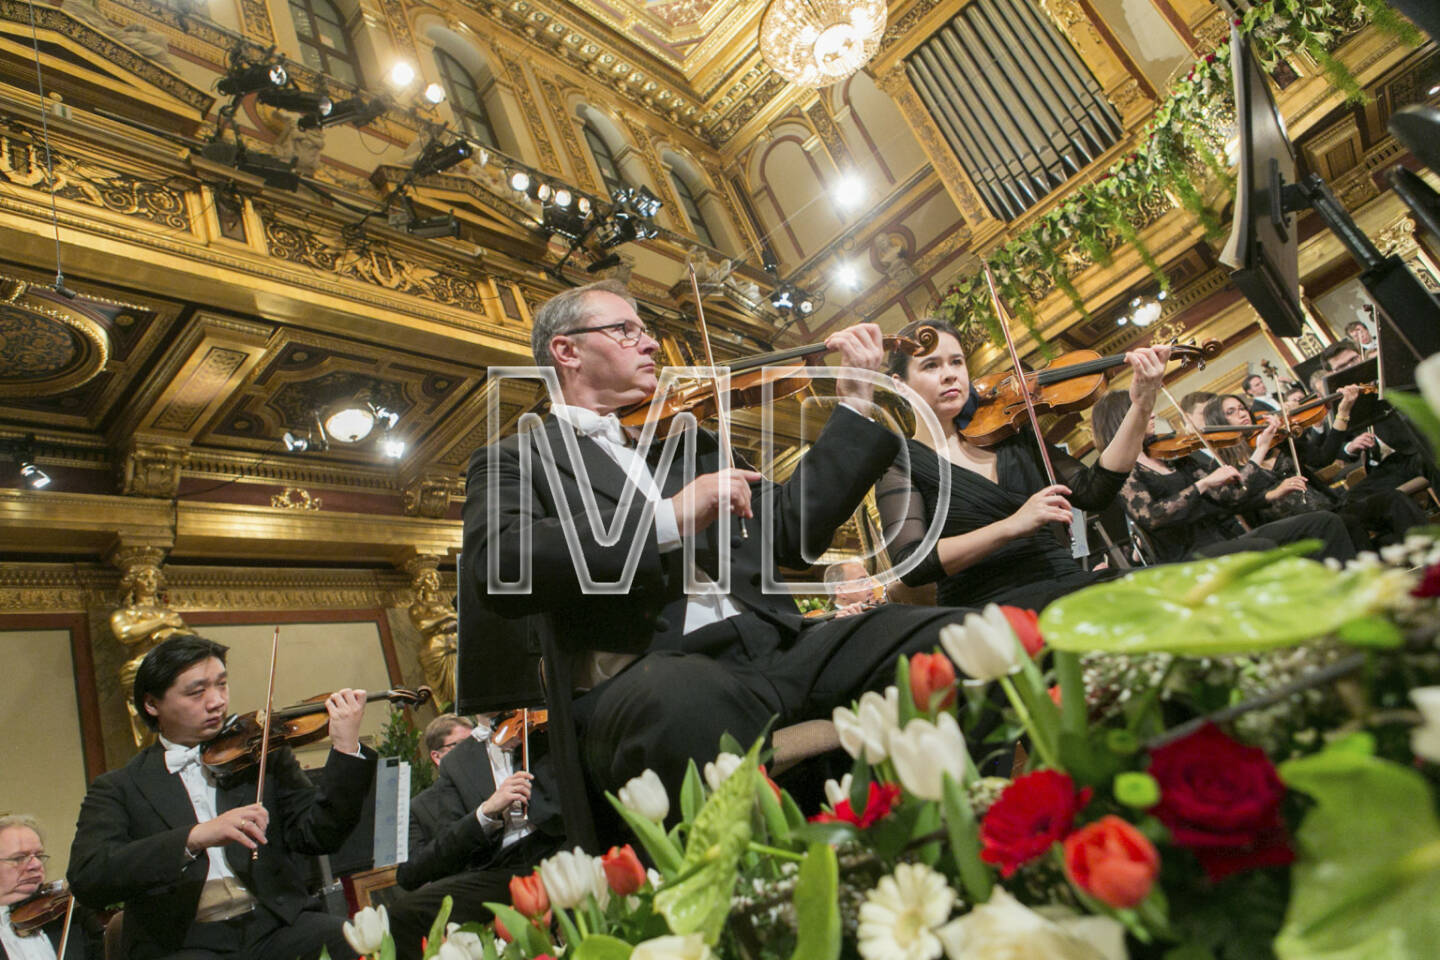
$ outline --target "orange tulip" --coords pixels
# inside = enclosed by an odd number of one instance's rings
[[[1032,658],[1036,656],[1044,646],[1044,641],[1038,626],[1038,616],[1035,611],[1011,606],[1000,606],[1001,610],[1023,647]]]
[[[509,890],[514,908],[525,917],[539,917],[549,909],[549,899],[539,873],[533,873],[527,876],[521,875],[513,876],[509,882]]]
[[[1063,843],[1066,873],[1078,888],[1114,908],[1134,908],[1147,897],[1159,872],[1160,860],[1154,845],[1130,823],[1114,815],[1109,815],[1070,834]]]
[[[601,859],[602,867],[611,890],[618,896],[629,896],[641,888],[646,882],[646,872],[631,846],[627,844],[622,847],[612,847]]]
[[[956,674],[950,659],[945,654],[929,654],[921,652],[911,656],[909,671],[911,691],[916,708],[923,713],[946,709],[954,703],[957,697]]]

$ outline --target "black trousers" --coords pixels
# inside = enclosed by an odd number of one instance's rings
[[[647,768],[654,769],[675,797],[691,758],[701,765],[716,755],[721,734],[728,732],[747,748],[775,718],[775,727],[829,716],[836,706],[847,705],[866,690],[880,689],[892,682],[897,657],[936,648],[940,627],[963,619],[966,609],[891,604],[851,617],[805,626],[796,634],[748,612],[686,635],[686,644],[706,654],[670,650],[647,653],[627,669],[578,698],[575,705],[583,756],[592,783],[611,792]]]
[[[324,946],[334,960],[355,960],[357,955],[344,938],[342,930],[343,919],[317,910],[305,910],[289,926],[262,906],[252,913],[226,921],[192,924],[183,949],[167,960],[315,960]]]
[[[488,902],[510,903],[509,882],[515,875],[529,875],[540,860],[556,850],[556,840],[538,831],[504,849],[482,869],[470,870],[429,883],[401,895],[387,906],[392,937],[395,941],[397,960],[418,960],[422,955],[421,938],[427,936],[445,897],[452,897],[451,923],[487,922],[493,914],[484,904]]]
[[[1262,524],[1242,536],[1234,539],[1210,544],[1196,549],[1194,555],[1200,557],[1211,557],[1246,551],[1261,551],[1306,539],[1319,539],[1323,545],[1314,556],[1321,559],[1332,557],[1343,562],[1354,558],[1358,552],[1346,522],[1336,514],[1326,511],[1315,511]]]

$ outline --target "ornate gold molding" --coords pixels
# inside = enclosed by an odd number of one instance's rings
[[[962,215],[964,223],[974,225],[988,219],[994,219],[982,205],[967,174],[934,123],[907,76],[904,63],[898,60],[891,69],[876,77],[877,84],[896,104]]]
[[[270,504],[272,508],[296,510],[319,510],[322,505],[322,498],[314,497],[305,489],[288,485],[281,493],[272,496]]]
[[[550,139],[544,119],[539,109],[522,64],[509,56],[501,55],[500,60],[521,107],[538,154],[539,168],[559,173],[562,169],[557,155]],[[562,110],[556,122],[563,122],[565,118]]]
[[[190,457],[190,449],[179,446],[133,442],[123,458],[120,471],[121,493],[128,496],[173,498],[178,494],[182,469]]]
[[[405,515],[438,519],[447,517],[452,499],[464,497],[465,483],[462,478],[446,475],[428,475],[415,479],[403,489]]]
[[[574,122],[566,110],[563,93],[555,83],[543,77],[537,77],[537,81],[541,89],[542,95],[560,133],[560,137],[570,161],[579,186],[593,193],[601,193],[601,187],[597,182],[576,135]]]

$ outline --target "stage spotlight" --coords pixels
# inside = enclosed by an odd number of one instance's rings
[[[585,269],[587,273],[595,274],[607,269],[620,265],[622,261],[619,253],[612,253],[586,266]]]
[[[801,299],[798,305],[799,311],[805,315],[812,313],[815,308],[815,303],[813,299],[806,297]]]
[[[403,457],[406,447],[406,442],[399,439],[387,438],[380,441],[380,447],[384,456],[390,459],[398,460]]]
[[[423,239],[447,237],[457,237],[460,233],[460,224],[452,213],[425,218],[412,220],[406,227],[407,232],[412,236]]]
[[[288,82],[288,75],[282,64],[256,63],[235,70],[219,81],[218,88],[222,93],[232,96],[239,96],[257,91],[282,87]]]
[[[334,106],[333,102],[329,97],[319,93],[302,91],[294,88],[268,89],[260,90],[258,98],[261,102],[279,109],[295,112],[314,118],[317,123],[330,114]]]
[[[523,192],[527,190],[531,181],[530,175],[525,170],[515,169],[510,172],[508,180],[510,187],[517,192]]]
[[[772,307],[778,310],[788,310],[794,308],[794,302],[792,298],[791,292],[787,289],[782,288],[774,292],[771,297],[770,302]]]
[[[582,216],[586,216],[592,211],[592,201],[588,196],[580,195],[576,201],[576,210]]]
[[[20,468],[20,475],[32,489],[42,489],[51,483],[50,476],[33,463],[23,463]]]
[[[415,78],[415,68],[406,61],[397,61],[392,67],[388,78],[391,85],[396,88],[402,90],[408,88]]]
[[[299,453],[307,451],[310,445],[309,438],[298,436],[292,432],[288,431],[283,436],[283,441],[287,452],[294,453]]]
[[[571,204],[573,200],[573,194],[567,189],[561,188],[554,191],[553,201],[556,206],[563,208],[568,208]]]
[[[383,97],[368,101],[360,97],[354,97],[333,104],[330,110],[323,116],[310,115],[301,117],[298,125],[302,129],[323,128],[341,124],[352,124],[359,126],[372,121],[385,113],[390,106]]]
[[[457,165],[471,156],[472,148],[468,141],[460,139],[444,145],[441,141],[433,141],[422,151],[413,168],[414,177],[421,177],[441,172]]]
[[[854,290],[859,284],[860,278],[858,269],[852,263],[840,263],[835,270],[834,277],[838,285],[847,290]]]
[[[443,102],[446,98],[446,93],[442,85],[435,83],[428,84],[423,93],[424,99],[432,105],[437,105]]]
[[[298,190],[301,178],[295,169],[296,159],[282,161],[268,154],[241,153],[235,166],[241,171],[263,179],[266,186],[292,191]]]

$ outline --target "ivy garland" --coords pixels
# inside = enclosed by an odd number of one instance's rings
[[[1044,350],[1032,305],[1058,288],[1085,319],[1090,316],[1070,277],[1091,265],[1108,266],[1116,249],[1124,243],[1134,248],[1162,290],[1170,284],[1157,259],[1140,237],[1140,230],[1178,204],[1203,227],[1207,240],[1219,240],[1225,233],[1219,213],[1206,202],[1205,191],[1214,189],[1227,199],[1233,196],[1236,180],[1224,160],[1224,131],[1232,125],[1234,113],[1229,42],[1199,60],[1188,75],[1176,83],[1145,129],[1139,149],[1110,167],[1102,177],[1080,188],[991,255],[988,261],[1002,297]],[[1296,54],[1309,56],[1352,103],[1366,97],[1354,75],[1331,52],[1368,22],[1414,47],[1424,40],[1417,30],[1380,0],[1263,0],[1245,14],[1239,25],[1250,37],[1261,64],[1269,71]],[[965,278],[947,288],[932,308],[932,315],[964,329],[978,322],[997,344],[1004,342],[982,272]]]

